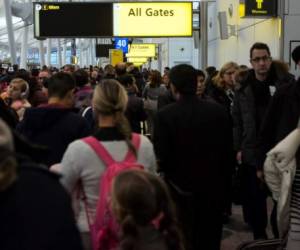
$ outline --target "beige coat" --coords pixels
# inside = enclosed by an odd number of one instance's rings
[[[300,144],[300,129],[298,128],[293,131],[283,140],[275,146],[272,150],[267,153],[267,157],[264,165],[264,169],[265,179],[272,193],[273,199],[278,202],[277,209],[277,220],[279,232],[281,238],[285,238],[289,231],[290,217],[289,219],[290,209],[291,191],[296,169],[296,164],[295,155],[297,151]]]

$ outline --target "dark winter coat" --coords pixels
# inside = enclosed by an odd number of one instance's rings
[[[54,106],[45,106],[47,107],[30,108],[25,111],[24,118],[17,127],[18,131],[27,138],[30,142],[48,147],[48,153],[45,155],[41,155],[39,162],[50,166],[60,162],[67,147],[70,143],[77,139],[85,137],[91,134],[91,130],[89,125],[85,119],[74,113],[72,109],[70,109]]]
[[[257,166],[260,170],[263,166],[266,155],[267,152],[273,148],[276,144],[282,140],[291,132],[297,127],[300,116],[300,78],[298,81],[284,86],[278,89],[274,96],[266,113],[265,119],[260,132],[259,139],[257,145]]]
[[[144,105],[143,100],[142,98],[138,97],[133,93],[128,92],[128,102],[125,114],[131,126],[132,131],[136,133],[141,133],[141,122],[145,121],[147,117],[147,115],[144,109]]]
[[[158,161],[160,171],[164,173],[167,179],[170,180],[183,190],[186,191],[200,194],[204,198],[218,203],[223,200],[227,191],[226,188],[230,179],[231,158],[230,151],[232,148],[232,137],[229,117],[225,110],[218,104],[202,100],[195,96],[190,97],[183,97],[178,101],[165,107],[158,112],[154,125],[154,147]]]
[[[29,162],[18,167],[18,177],[15,183],[8,189],[0,193],[0,233],[1,237],[0,244],[0,250],[63,250],[67,249],[78,250],[82,250],[80,235],[76,226],[74,215],[72,210],[70,198],[64,189],[59,183],[58,176]]]
[[[256,148],[259,130],[259,129],[256,123],[256,111],[255,98],[252,86],[255,80],[255,75],[254,70],[250,70],[246,78],[240,85],[235,94],[233,109],[234,131],[234,146],[236,151],[242,151],[242,159],[243,163],[248,165],[255,166],[257,165]],[[276,89],[279,87],[294,81],[294,77],[289,74],[280,74],[272,65],[271,72],[271,79],[272,83]],[[266,104],[266,110],[268,105]]]

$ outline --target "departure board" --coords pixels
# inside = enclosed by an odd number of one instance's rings
[[[36,38],[49,38],[88,37],[111,37],[113,34],[113,10],[112,3],[99,3],[91,2],[87,3],[83,2],[70,3],[66,2],[37,2],[33,4],[34,12],[34,34]]]

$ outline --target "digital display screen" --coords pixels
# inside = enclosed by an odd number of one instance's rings
[[[61,38],[76,37],[111,37],[113,34],[113,23],[112,3],[96,3],[92,2],[88,3],[80,2],[75,3],[61,2],[36,2],[33,7],[34,9],[34,24],[35,22],[34,33],[36,38],[56,38],[63,37]]]

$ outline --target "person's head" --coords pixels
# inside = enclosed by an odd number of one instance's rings
[[[164,70],[164,74],[168,74],[170,70],[170,68],[169,67],[165,67]]]
[[[114,178],[112,189],[112,209],[117,219],[121,226],[122,235],[120,245],[121,249],[134,249],[138,247],[137,249],[142,249],[143,246],[139,246],[138,233],[138,228],[150,226],[152,225],[164,235],[168,248],[176,250],[182,249],[181,237],[176,225],[176,217],[174,205],[166,185],[158,176],[141,170],[128,170],[122,172]]]
[[[117,78],[119,79],[116,79],[121,83],[122,87],[123,85],[125,89],[127,89],[131,87],[135,84],[135,79],[133,75],[129,74],[124,74],[126,75],[123,75]]]
[[[271,67],[272,61],[270,50],[267,44],[263,43],[256,43],[251,47],[250,52],[250,61],[253,68],[257,77],[266,77],[268,74]]]
[[[45,86],[45,82],[51,77],[51,73],[47,70],[43,70],[39,72],[38,77],[38,84],[41,86]]]
[[[170,84],[169,74],[170,73],[165,73],[162,78],[162,83],[165,84],[165,85],[168,89]]]
[[[75,78],[76,86],[80,88],[87,84],[88,84],[89,80],[89,76],[87,72],[83,69],[80,69],[78,70],[73,73],[73,77]]]
[[[217,73],[215,72],[217,71],[216,68],[217,67],[212,66],[208,66],[205,70],[209,78],[211,79],[215,76],[216,76]]]
[[[24,80],[20,78],[15,78],[10,82],[8,90],[8,96],[13,100],[18,100],[27,99],[29,94],[29,83]]]
[[[169,76],[171,84],[171,88],[174,94],[178,93],[181,95],[196,95],[197,85],[197,72],[195,68],[190,65],[185,64],[181,64],[173,67],[170,71]]]
[[[204,93],[205,89],[205,75],[203,71],[201,70],[196,70],[197,76],[197,95],[201,96]]]
[[[115,69],[111,64],[107,64],[104,68],[104,77],[108,79],[108,78],[112,79],[115,78]]]
[[[159,87],[162,82],[162,78],[161,73],[157,70],[152,70],[150,74],[150,86],[153,87]]]
[[[126,74],[127,70],[126,72],[126,63],[120,62],[121,63],[117,63],[115,67],[115,71],[117,76],[120,76]]]
[[[229,62],[225,64],[221,67],[221,68],[217,75],[214,79],[214,83],[220,88],[224,89],[233,88],[235,81],[235,75],[239,67],[235,62]]]
[[[75,67],[71,64],[66,64],[68,65],[64,65],[63,70],[64,73],[67,73],[71,74],[75,71]]]
[[[30,80],[30,73],[24,69],[19,69],[16,73],[14,77],[16,78],[20,78],[26,81],[27,82],[31,81]]]
[[[292,58],[296,65],[298,65],[300,68],[300,46],[298,46],[293,50],[292,54]]]
[[[13,137],[11,132],[9,128],[6,124],[1,118],[0,120],[0,192],[4,191],[15,181],[16,177],[16,169],[17,163],[15,158],[13,154],[14,152],[14,148]]]
[[[74,78],[69,73],[59,72],[48,79],[48,90],[49,102],[58,102],[68,107],[73,107],[74,103],[74,90],[76,86]]]
[[[136,155],[136,150],[131,142],[132,133],[131,135],[131,128],[127,119],[124,114],[127,107],[128,100],[128,96],[126,91],[124,87],[116,80],[112,79],[105,79],[95,87],[92,103],[94,112],[100,126],[102,124],[101,120],[106,120],[110,119],[112,121],[112,125],[117,128],[119,132],[123,135],[126,142],[130,150]]]

